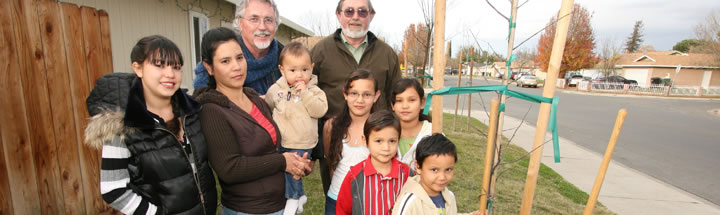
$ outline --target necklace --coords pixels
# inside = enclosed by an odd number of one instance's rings
[[[353,134],[354,134],[352,127],[349,127],[348,130],[348,145],[352,146],[354,147],[364,145],[360,142],[359,142],[363,137],[362,133],[358,136],[354,136]]]

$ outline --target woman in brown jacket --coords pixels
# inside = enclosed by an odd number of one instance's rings
[[[301,177],[310,171],[309,160],[292,153],[278,153],[278,147],[282,139],[272,118],[270,108],[254,90],[243,87],[247,72],[247,65],[241,48],[233,31],[226,28],[217,28],[209,31],[203,36],[202,47],[202,61],[210,75],[209,87],[196,90],[197,100],[204,104],[199,117],[208,143],[210,164],[217,174],[222,189],[221,200],[222,207],[221,214],[236,214],[240,213],[261,214],[281,214],[285,205],[284,188],[284,171]]]

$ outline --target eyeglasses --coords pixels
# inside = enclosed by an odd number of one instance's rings
[[[358,17],[365,18],[369,15],[369,11],[368,10],[363,8],[359,8],[356,10],[352,8],[348,8],[343,11],[345,17],[350,18],[352,18],[354,15],[357,10]]]
[[[363,94],[356,92],[350,92],[347,96],[352,99],[362,98],[363,99],[367,99],[372,98],[376,95],[373,94],[367,93],[361,93]]]
[[[245,19],[247,20],[252,24],[257,25],[261,22],[261,18],[258,16],[252,16],[248,18]],[[273,17],[264,17],[266,18],[262,18],[262,23],[264,23],[266,25],[274,25],[275,23],[275,21]]]

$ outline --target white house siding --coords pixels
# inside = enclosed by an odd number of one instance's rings
[[[648,78],[649,70],[650,69],[629,69],[625,68],[623,72],[625,72],[624,73],[623,77],[627,78],[625,79],[636,80],[639,86],[645,86],[647,87],[649,76]]]
[[[189,12],[182,9],[187,9],[192,0],[179,0],[180,8],[174,0],[62,0],[60,1],[105,10],[109,13],[113,66],[114,72],[131,72],[130,53],[132,48],[139,39],[145,36],[157,34],[167,37],[178,45],[184,59],[182,88],[192,89],[192,66]],[[222,20],[231,21],[234,16],[234,5],[224,0],[201,0],[202,7],[209,20],[210,28],[219,27]],[[220,11],[213,17],[209,17],[215,13],[218,3],[220,3]],[[204,12],[196,5],[191,10],[202,13]]]

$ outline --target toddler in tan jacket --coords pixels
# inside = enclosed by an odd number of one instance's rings
[[[309,159],[310,154],[318,141],[318,119],[327,113],[328,105],[326,95],[317,85],[318,81],[316,76],[312,74],[313,63],[312,63],[309,50],[300,43],[293,42],[286,45],[280,54],[279,61],[279,69],[283,76],[268,89],[265,100],[273,110],[272,116],[278,127],[282,136],[281,152],[294,152]],[[286,173],[285,194],[287,201],[284,214],[294,214],[303,210],[303,205],[307,201],[301,179],[294,178],[292,174]]]

